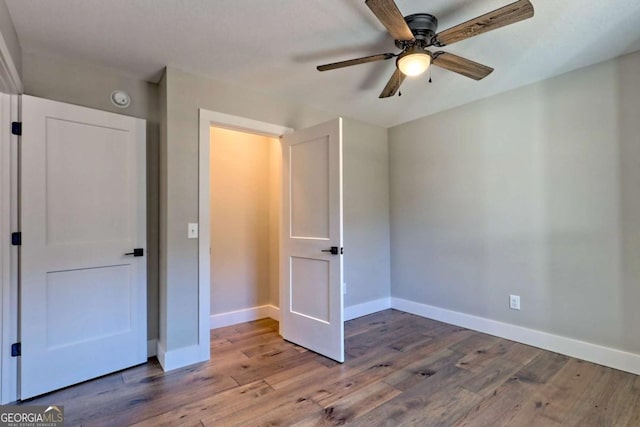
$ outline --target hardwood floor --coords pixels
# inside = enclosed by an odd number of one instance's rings
[[[503,426],[640,426],[640,377],[495,337],[393,310],[387,310],[347,322],[345,326],[347,361],[341,365],[283,340],[278,336],[278,322],[268,319],[212,330],[212,356],[209,362],[164,374],[155,359],[147,364],[116,373],[26,402],[30,404],[64,404],[66,425],[101,426],[331,426],[339,425],[367,426]]]

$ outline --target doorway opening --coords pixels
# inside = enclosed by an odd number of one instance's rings
[[[271,317],[281,321],[280,332],[285,339],[340,362],[344,360],[342,258],[342,188],[342,122],[340,118],[291,133],[292,129],[200,109],[199,142],[199,205],[198,220],[200,227],[198,246],[199,264],[199,336],[198,353],[209,355],[209,328],[244,322],[262,317]],[[237,133],[235,146],[213,147],[229,130],[283,139],[276,142],[262,139],[262,154],[244,152],[239,146]],[[280,201],[278,197],[269,197],[269,193],[277,195],[279,185],[282,190],[282,215],[278,208]],[[220,151],[227,162],[216,166],[216,151]],[[252,183],[242,182],[242,175],[253,176]],[[279,312],[272,303],[277,303],[284,309]],[[213,131],[218,137],[212,139],[212,128],[222,128]],[[282,170],[281,179],[275,171]],[[225,206],[232,208],[224,214]],[[277,246],[279,251],[267,250]],[[214,264],[212,281],[212,259]]]
[[[199,109],[199,165],[198,217],[199,229],[198,252],[199,324],[199,339],[198,350],[202,360],[208,360],[210,352],[210,328],[244,322],[258,317],[270,317],[278,319],[278,312],[274,305],[260,306],[259,310],[242,310],[228,311],[219,315],[212,315],[211,306],[211,254],[213,250],[211,244],[211,193],[210,189],[212,177],[211,170],[211,129],[214,127],[225,130],[232,130],[265,137],[278,138],[285,134],[292,133],[293,129],[287,127],[208,110]],[[276,293],[275,301],[279,301]]]
[[[268,317],[278,320],[279,292],[279,245],[281,190],[281,148],[279,138],[218,127],[210,126],[210,272],[211,284],[210,307],[212,328]]]

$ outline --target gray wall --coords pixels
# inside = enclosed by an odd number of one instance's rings
[[[389,170],[388,137],[387,129],[349,119],[343,119],[343,153],[344,245],[345,249],[344,262],[344,280],[347,285],[347,293],[344,297],[346,307],[390,296],[389,212]]]
[[[523,326],[636,353],[640,352],[640,311],[637,307],[640,297],[640,191],[640,52],[390,129],[392,296]],[[508,309],[509,293],[521,295],[522,311]]]
[[[129,77],[117,70],[96,65],[86,62],[59,57],[36,54],[25,52],[23,56],[23,79],[26,94],[93,108],[145,119],[158,126],[159,120],[159,104],[158,85]],[[130,106],[125,109],[118,108],[110,102],[110,93],[116,89],[125,90],[131,97],[132,101]]]
[[[158,200],[159,128],[159,93],[157,85],[130,78],[114,70],[78,61],[32,54],[24,52],[23,57],[23,71],[22,75],[25,94],[140,118],[147,120],[147,267],[148,289],[148,339],[158,338],[158,214],[159,204]],[[115,107],[110,101],[110,93],[116,89],[123,89],[132,97],[131,106],[126,109]]]
[[[7,6],[4,0],[0,0],[0,33],[6,44],[14,64],[19,74],[22,75],[22,50]]]
[[[317,124],[335,118],[335,114],[320,111],[274,98],[246,89],[188,73],[169,67],[160,86],[166,85],[167,130],[161,153],[161,245],[160,276],[161,296],[166,292],[166,308],[161,297],[161,331],[163,344],[167,351],[196,344],[198,328],[198,281],[197,241],[186,239],[186,224],[198,220],[198,109],[202,108],[298,129]],[[345,119],[345,138],[354,142],[345,144],[345,168],[350,170],[345,176],[345,193],[353,194],[345,199],[345,243],[348,251],[352,251],[352,259],[345,255],[345,275],[349,288],[346,298],[346,306],[389,296],[388,243],[388,171],[386,129]]]
[[[301,128],[332,119],[333,115],[264,95],[239,86],[230,85],[200,76],[194,75],[169,67],[165,73],[167,122],[166,139],[163,143],[161,159],[161,217],[166,216],[166,220],[161,220],[161,260],[160,279],[161,293],[166,293],[166,306],[161,307],[161,325],[162,343],[168,351],[197,344],[198,324],[198,254],[197,240],[187,240],[186,235],[186,223],[198,221],[198,110],[201,108],[295,128]]]

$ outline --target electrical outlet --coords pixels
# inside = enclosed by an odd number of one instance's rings
[[[510,295],[510,301],[509,299],[510,308],[514,310],[520,310],[520,296],[516,295]]]

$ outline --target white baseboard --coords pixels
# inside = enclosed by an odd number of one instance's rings
[[[266,308],[266,317],[268,317],[274,320],[279,321],[280,321],[280,308],[272,305],[267,305]]]
[[[216,314],[210,316],[210,328],[212,329],[246,322],[256,320],[263,318],[271,318],[275,320],[279,320],[279,308],[272,305],[264,305],[246,309],[238,310],[224,313]]]
[[[279,308],[272,305],[264,305],[246,309],[216,314],[210,316],[210,328],[212,329],[246,322],[268,317],[278,321],[280,320],[280,312]],[[390,298],[383,298],[350,306],[344,308],[344,321],[350,320],[390,308],[391,306]]]
[[[440,308],[399,298],[391,297],[391,307],[395,309],[481,332],[584,360],[635,374],[640,374],[640,355],[574,339],[476,316]]]
[[[210,352],[209,346],[207,345],[206,351],[198,345],[189,346],[169,351],[166,351],[162,343],[158,340],[157,345],[157,358],[162,367],[165,372],[202,362],[209,360]]]
[[[157,339],[151,339],[147,341],[147,357],[149,358],[157,355],[157,351],[158,341]]]
[[[350,306],[344,308],[344,320],[346,321],[350,320],[367,315],[380,311],[391,308],[391,301],[389,297],[370,301],[363,303]]]
[[[251,308],[216,314],[210,316],[210,328],[212,329],[257,320],[263,318],[271,318],[278,321],[280,320],[280,312],[279,308],[272,305],[264,305]],[[390,298],[383,298],[350,306],[344,308],[344,321],[350,320],[390,308],[391,304]]]

